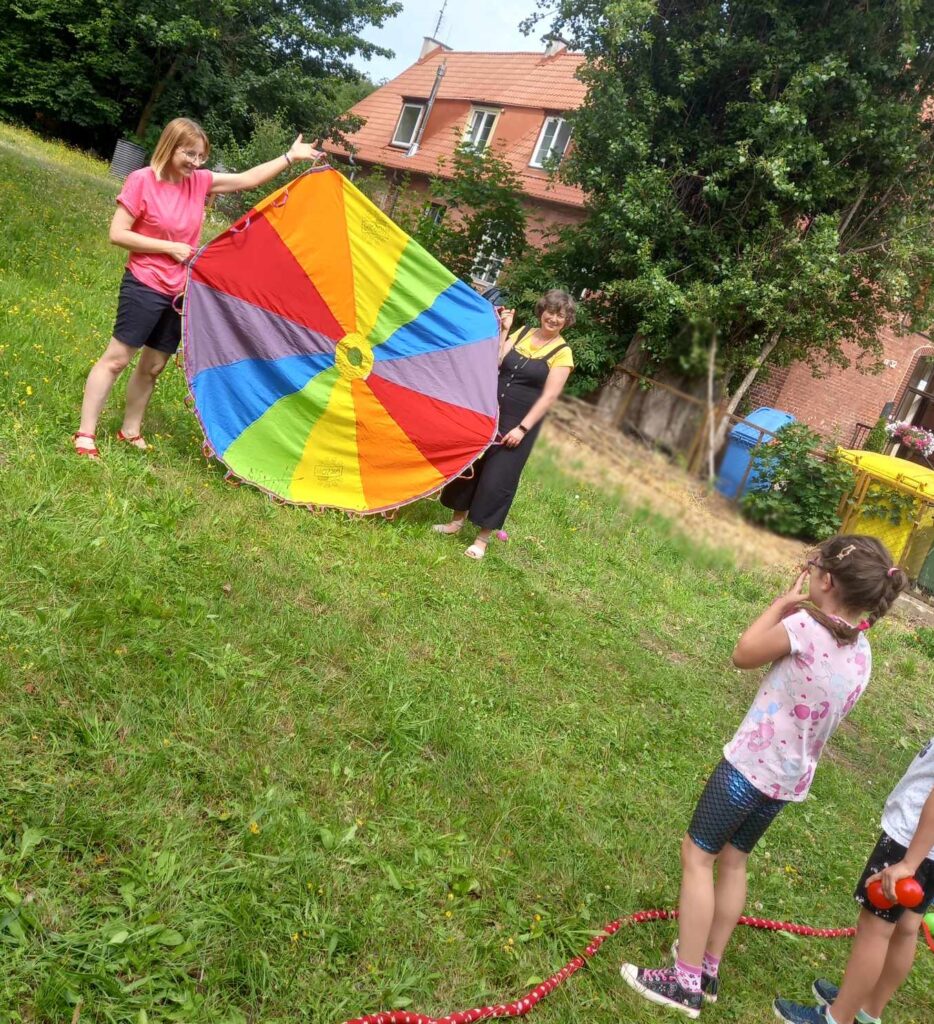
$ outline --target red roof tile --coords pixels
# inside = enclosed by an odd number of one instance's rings
[[[534,120],[518,137],[504,140],[497,129],[490,145],[507,159],[521,179],[524,194],[540,200],[578,207],[583,206],[583,195],[578,188],[552,181],[544,171],[528,166],[545,117],[578,108],[587,90],[574,75],[584,56],[563,50],[549,57],[539,52],[488,53],[445,51],[438,48],[355,105],[351,111],[366,119],[365,126],[349,137],[357,160],[416,173],[437,174],[439,158],[450,158],[470,110],[461,104],[494,106],[535,115]],[[442,60],[446,67],[419,151],[409,158],[404,149],[390,145],[404,99],[428,99]],[[328,144],[325,148],[333,154],[348,155],[348,149]]]

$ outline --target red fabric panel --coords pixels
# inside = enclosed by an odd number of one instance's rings
[[[495,425],[494,418],[413,391],[371,373],[367,380],[369,388],[426,459],[446,477],[455,476],[480,454],[493,438]]]
[[[217,239],[198,257],[192,268],[192,279],[322,333],[336,341],[343,337],[345,333],[296,259],[264,216],[253,217],[248,227],[236,233],[228,232]]]

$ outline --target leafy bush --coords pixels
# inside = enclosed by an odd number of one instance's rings
[[[841,500],[852,488],[854,480],[852,469],[835,458],[832,449],[813,431],[802,423],[793,423],[781,428],[774,442],[760,447],[755,455],[754,466],[761,479],[771,481],[767,489],[748,491],[741,500],[741,507],[749,518],[781,534],[807,540],[820,541],[834,534],[841,526],[838,511]]]
[[[871,452],[882,453],[889,442],[889,437],[886,427],[888,421],[884,416],[880,418],[867,436],[863,446],[863,450]]]
[[[283,115],[278,113],[272,116],[255,115],[253,119],[253,129],[247,142],[240,144],[233,140],[219,146],[212,154],[210,165],[216,170],[222,169],[227,172],[240,172],[280,156],[290,148],[296,134],[286,123]],[[217,208],[232,218],[238,218],[268,194],[286,183],[310,165],[303,164],[291,169],[282,160],[283,170],[277,177],[256,189],[220,196],[217,200]]]

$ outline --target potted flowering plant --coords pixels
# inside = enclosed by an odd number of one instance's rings
[[[934,432],[925,429],[905,422],[896,422],[887,424],[885,429],[892,439],[907,448],[918,453],[928,461],[934,453]]]

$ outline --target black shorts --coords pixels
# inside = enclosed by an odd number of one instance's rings
[[[875,916],[890,923],[897,922],[906,910],[923,916],[934,899],[934,860],[924,859],[914,877],[924,889],[925,897],[917,908],[906,908],[898,904],[887,910],[878,909],[869,902],[865,889],[867,878],[904,859],[908,849],[883,832],[871,854],[854,892],[854,900]]]
[[[786,806],[787,801],[771,798],[757,789],[728,760],[722,759],[713,771],[698,802],[687,833],[697,846],[711,854],[718,854],[727,843],[749,854],[779,812]]]
[[[138,281],[130,271],[126,270],[120,286],[117,315],[112,337],[126,345],[135,348],[146,346],[170,355],[176,352],[181,338],[181,317],[174,307],[176,297],[165,295]]]

